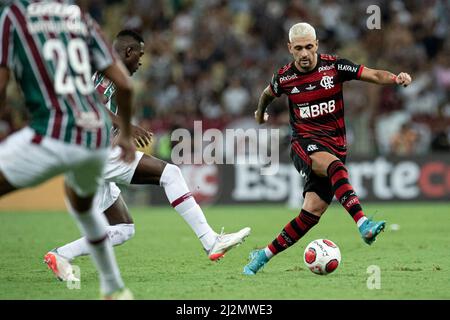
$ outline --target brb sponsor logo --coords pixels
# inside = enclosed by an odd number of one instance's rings
[[[297,79],[297,75],[295,74],[291,75],[289,75],[281,77],[280,78],[280,83],[286,82],[292,80]]]
[[[300,113],[300,117],[303,118],[313,118],[334,112],[336,108],[335,104],[335,100],[331,100],[327,102],[322,102],[322,103],[309,106],[303,106],[299,107]]]

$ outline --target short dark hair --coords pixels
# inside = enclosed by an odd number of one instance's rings
[[[142,36],[137,32],[133,30],[129,29],[126,29],[122,30],[117,34],[116,39],[124,37],[131,37],[137,41],[137,42],[142,43],[140,42],[144,43],[144,40]]]

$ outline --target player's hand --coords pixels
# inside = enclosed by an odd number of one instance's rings
[[[126,137],[119,133],[115,140],[115,145],[119,146],[122,150],[120,158],[123,162],[129,163],[133,162],[135,159],[136,148],[132,138],[130,137]]]
[[[268,121],[269,116],[267,112],[264,112],[263,116],[258,110],[256,111],[255,112],[255,118],[257,123],[259,124],[263,124]]]
[[[132,133],[135,143],[136,147],[140,148],[144,148],[148,145],[151,144],[153,137],[153,133],[150,132],[138,126],[136,126],[132,125]]]
[[[407,73],[402,72],[398,74],[395,81],[396,81],[396,84],[401,85],[404,87],[406,87],[410,84],[412,80],[410,75]]]

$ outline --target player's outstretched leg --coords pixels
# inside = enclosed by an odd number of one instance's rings
[[[328,176],[330,180],[334,194],[337,199],[353,218],[357,225],[362,238],[364,242],[370,245],[375,241],[377,236],[385,227],[386,222],[382,221],[376,222],[369,219],[364,215],[359,199],[348,180],[348,172],[344,164],[339,160],[334,160],[329,166],[327,170]]]
[[[218,234],[210,227],[201,208],[197,203],[188,188],[180,169],[176,166],[171,164],[166,164],[160,178],[160,184],[164,189],[167,197],[172,206],[183,218],[195,233],[202,244],[204,249],[207,253],[210,260],[216,261],[224,256],[226,252],[243,242],[250,233],[250,228],[244,228],[235,233],[225,234],[224,233]]]
[[[195,200],[188,188],[180,169],[176,166],[172,164],[166,164],[161,174],[159,181],[160,185],[164,188],[167,198],[172,206],[182,217],[195,233],[202,244],[204,249],[208,255],[209,259],[215,261],[223,257],[226,252],[243,242],[250,233],[250,228],[245,228],[237,232],[228,234],[217,234],[209,225],[202,210]],[[143,159],[145,161],[154,159],[154,161],[161,161],[161,160],[144,156]]]
[[[90,254],[88,241],[83,237],[50,251],[44,256],[44,261],[53,272],[59,281],[68,281],[72,280],[72,268],[70,262],[78,257]],[[115,246],[120,245],[131,239],[135,233],[135,229],[134,224],[120,224],[116,225],[110,225],[105,228],[112,245]]]
[[[135,228],[133,220],[123,199],[119,193],[113,204],[109,206],[109,201],[104,203],[102,198],[97,198],[94,204],[100,207],[100,210],[108,206],[104,213],[107,219],[109,224],[106,228],[108,237],[113,246],[121,245],[132,238],[135,233]],[[47,253],[44,258],[44,261],[59,280],[66,281],[71,280],[72,268],[70,262],[77,257],[89,254],[89,248],[85,236],[72,242],[54,249]],[[108,186],[113,185],[111,183],[102,185],[99,194],[108,196],[105,197],[109,199],[114,199],[115,197]],[[121,191],[114,185],[117,190]]]
[[[266,248],[252,251],[250,254],[250,261],[244,268],[243,273],[247,275],[254,275],[274,256],[293,245],[301,238],[314,226],[319,222],[320,217],[313,214],[303,209],[297,217],[287,224],[282,231]]]

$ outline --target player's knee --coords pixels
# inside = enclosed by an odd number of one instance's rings
[[[347,171],[347,169],[343,162],[340,160],[335,160],[328,165],[327,169],[327,173],[328,177],[332,177],[336,172],[343,169],[343,170]]]
[[[327,209],[328,208],[328,204],[324,201],[320,199],[317,195],[313,195],[315,196],[308,196],[306,197],[304,202],[302,208],[303,209],[317,216],[321,216]]]
[[[117,224],[119,225],[114,225],[109,227],[108,230],[108,236],[111,241],[113,246],[120,245],[131,239],[134,235],[135,233],[135,229],[134,224]]]
[[[308,212],[312,214],[320,217],[326,210],[328,206],[318,205],[317,204],[315,205],[304,206],[301,208]]]
[[[124,237],[125,241],[127,241],[134,237],[135,233],[135,225],[133,224],[125,224],[123,225]]]
[[[160,179],[161,185],[166,185],[171,183],[174,182],[180,181],[181,178],[182,180],[182,174],[180,169],[178,166],[171,164],[167,164],[165,167]]]
[[[328,174],[328,169],[331,163],[332,163],[339,159],[335,156],[327,152],[319,152],[312,154],[310,157],[312,161],[312,169],[316,175],[320,176],[321,177],[326,177]]]

